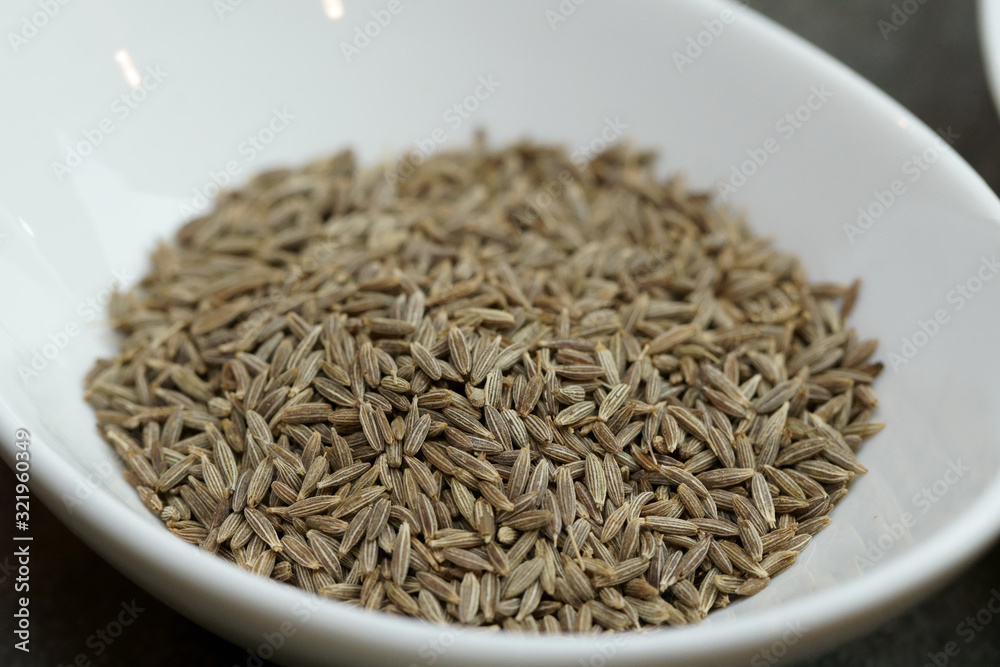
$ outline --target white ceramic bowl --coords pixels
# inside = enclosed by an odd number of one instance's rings
[[[765,665],[785,654],[817,650],[868,628],[941,584],[987,545],[1000,525],[1000,390],[995,380],[1000,354],[993,335],[1000,290],[994,257],[1000,245],[1000,204],[979,177],[926,126],[847,69],[752,12],[717,1],[508,3],[378,1],[338,2],[150,5],[119,1],[63,6],[49,19],[33,1],[21,0],[14,10],[24,15],[17,52],[0,60],[7,101],[0,126],[0,255],[2,338],[0,346],[0,426],[5,460],[13,462],[15,429],[31,430],[31,487],[79,536],[130,577],[190,618],[283,664],[528,664],[716,665],[738,660]],[[227,167],[239,179],[268,165],[297,163],[350,144],[366,162],[412,147],[462,143],[481,125],[496,144],[524,136],[594,149],[618,134],[662,151],[664,171],[685,170],[694,185],[719,191],[719,179],[729,179],[728,202],[746,208],[755,227],[804,257],[816,280],[866,280],[854,319],[859,331],[883,339],[880,356],[890,364],[877,386],[887,430],[867,443],[860,458],[870,468],[833,513],[834,523],[764,593],[714,614],[700,626],[607,638],[542,638],[448,629],[362,612],[251,576],[174,538],[143,508],[123,479],[111,449],[96,437],[91,412],[80,399],[81,379],[95,357],[114,349],[97,304],[115,280],[133,281],[155,239],[168,235]]]

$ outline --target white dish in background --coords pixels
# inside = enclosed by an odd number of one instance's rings
[[[978,0],[979,35],[985,63],[985,72],[995,105],[1000,109],[1000,5],[994,0]]]
[[[9,103],[2,110],[0,178],[0,314],[0,432],[5,460],[12,463],[16,428],[32,431],[32,491],[108,561],[174,608],[234,642],[256,649],[292,623],[273,659],[281,664],[598,664],[608,657],[629,665],[769,664],[777,656],[818,650],[871,627],[931,591],[986,547],[1000,526],[1000,393],[995,377],[1000,358],[993,334],[1000,292],[990,261],[1000,247],[1000,203],[973,170],[912,115],[829,57],[752,12],[715,1],[588,3],[347,2],[341,19],[337,3],[249,3],[217,16],[219,5],[146,5],[113,0],[64,7],[0,65]],[[173,537],[142,506],[122,478],[115,454],[95,434],[93,415],[81,399],[81,379],[96,356],[110,353],[114,341],[90,304],[116,276],[139,277],[154,241],[171,233],[216,172],[238,166],[237,181],[266,166],[296,163],[350,145],[366,162],[443,137],[450,146],[469,140],[475,127],[487,127],[494,145],[523,136],[581,147],[615,135],[615,124],[635,143],[660,148],[665,171],[684,170],[695,186],[710,187],[740,166],[753,173],[728,199],[746,210],[754,227],[803,257],[815,280],[866,281],[853,321],[861,333],[882,338],[880,357],[916,351],[913,357],[878,380],[879,418],[890,426],[860,452],[871,473],[857,479],[827,528],[762,594],[714,613],[702,625],[615,637],[543,638],[479,633],[366,613],[254,577]],[[347,60],[341,46],[390,5],[399,11]],[[60,183],[52,164],[91,139],[97,145]],[[38,4],[22,0],[11,9],[32,21]],[[457,123],[453,104],[479,107]],[[37,351],[38,376],[20,377]],[[272,140],[255,154],[247,136]],[[858,225],[859,206],[873,214]],[[903,336],[920,346],[904,350]],[[954,289],[968,283],[968,299]]]

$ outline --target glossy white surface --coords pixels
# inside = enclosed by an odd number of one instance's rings
[[[712,665],[819,649],[873,624],[931,589],[980,551],[1000,527],[1000,390],[994,378],[1000,355],[993,333],[1000,292],[992,257],[1000,248],[1000,204],[978,176],[918,120],[845,68],[751,12],[719,16],[736,6],[713,1],[587,2],[556,24],[557,3],[400,2],[398,13],[348,61],[342,47],[391,3],[346,1],[339,20],[337,3],[244,3],[219,18],[211,5],[157,6],[111,0],[65,7],[0,66],[9,104],[2,107],[0,178],[0,439],[9,462],[16,427],[33,431],[32,488],[81,537],[124,572],[178,610],[241,645],[257,648],[287,621],[294,630],[273,659],[284,664],[599,664],[603,656],[631,665]],[[881,360],[903,352],[903,336],[926,344],[879,380],[880,418],[891,425],[860,453],[869,470],[833,514],[834,522],[764,593],[714,614],[700,626],[604,639],[520,637],[441,628],[351,609],[250,575],[175,539],[146,512],[121,477],[113,453],[94,433],[92,414],[80,398],[81,379],[95,357],[113,350],[113,341],[90,302],[117,279],[136,280],[154,241],[170,234],[218,172],[235,163],[239,179],[266,166],[295,163],[349,145],[367,162],[443,137],[452,146],[467,140],[476,127],[488,127],[493,144],[524,136],[581,147],[623,125],[623,136],[661,150],[664,171],[684,170],[695,186],[712,188],[752,155],[764,164],[729,196],[759,230],[805,258],[815,280],[866,281],[853,321],[863,334],[882,338]],[[91,138],[98,146],[60,181],[52,164]],[[266,129],[274,134],[261,151],[252,148],[247,137]],[[942,323],[923,341],[921,331],[939,310]],[[32,17],[38,5],[18,1],[14,14]],[[859,207],[872,208],[876,217],[856,228]],[[478,106],[464,119],[452,106]],[[971,280],[969,298],[954,291]]]

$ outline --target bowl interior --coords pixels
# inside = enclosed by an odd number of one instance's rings
[[[584,155],[620,138],[660,150],[663,173],[684,172],[692,184],[747,212],[753,228],[803,257],[814,281],[865,281],[852,321],[862,336],[881,338],[878,420],[890,426],[864,446],[859,457],[869,469],[832,514],[835,523],[816,538],[794,565],[757,596],[713,614],[706,628],[663,631],[643,638],[663,649],[692,633],[707,652],[712,638],[749,627],[765,610],[772,625],[793,602],[806,610],[823,592],[864,581],[855,591],[869,603],[881,597],[880,576],[896,567],[931,577],[936,566],[915,556],[973,509],[983,510],[951,551],[965,555],[997,526],[982,506],[996,488],[1000,458],[1000,389],[994,379],[1000,352],[992,340],[991,318],[1000,302],[1000,206],[976,175],[947,147],[948,127],[936,134],[843,69],[736,5],[695,1],[575,4],[465,3],[454,0],[426,5],[349,1],[337,20],[339,3],[243,4],[222,12],[212,6],[147,8],[116,1],[66,8],[0,66],[9,90],[32,102],[6,107],[0,131],[8,158],[0,162],[0,271],[4,279],[0,388],[6,420],[24,425],[78,474],[82,487],[60,489],[61,512],[72,524],[97,486],[144,523],[156,524],[120,475],[121,465],[94,432],[92,414],[81,398],[82,378],[95,358],[115,349],[102,312],[110,289],[141,277],[150,248],[211,199],[216,184],[238,183],[260,168],[297,163],[349,145],[367,163],[404,151],[430,152],[467,142],[476,128],[487,128],[492,145],[522,138],[563,143]],[[275,588],[236,572],[255,615],[249,631],[269,621],[265,607]],[[399,623],[339,607],[323,619],[359,621],[369,639]],[[384,640],[391,645],[438,632],[403,622],[412,632]],[[146,555],[173,536],[155,526]]]

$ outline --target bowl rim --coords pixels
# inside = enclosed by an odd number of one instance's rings
[[[31,489],[83,542],[119,565],[127,555],[141,555],[145,560],[131,564],[130,571],[141,565],[185,579],[211,597],[248,605],[264,617],[274,617],[310,598],[322,601],[308,624],[329,636],[332,644],[349,633],[353,645],[393,644],[397,650],[417,649],[442,633],[441,627],[385,614],[371,614],[250,574],[179,539],[99,487],[70,515],[58,500],[60,494],[84,482],[84,477],[33,431],[31,449]],[[1000,474],[987,484],[980,496],[948,525],[907,553],[852,580],[747,617],[629,635],[620,645],[621,656],[648,657],[660,653],[659,658],[682,661],[723,654],[745,655],[780,640],[791,618],[811,633],[823,634],[827,644],[857,628],[865,619],[894,607],[901,613],[901,604],[937,585],[987,548],[1000,532]],[[740,18],[753,40],[791,56],[839,87],[855,106],[865,112],[865,123],[893,122],[904,130],[908,142],[924,145],[938,136],[924,123],[854,71],[795,34],[752,10]],[[448,650],[447,662],[482,659],[483,654],[497,652],[505,660],[547,660],[562,664],[594,656],[607,637],[533,637],[448,626],[456,641]],[[971,210],[991,210],[1000,221],[1000,202],[980,176],[949,146],[942,147],[949,189],[964,195]],[[25,424],[4,397],[0,395],[0,454],[12,466],[15,451],[9,436]],[[744,6],[732,0],[682,0],[706,14]],[[116,555],[107,553],[115,545],[126,548]]]

